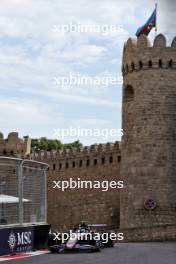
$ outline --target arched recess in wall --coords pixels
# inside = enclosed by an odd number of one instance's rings
[[[134,89],[131,85],[127,85],[125,88],[124,93],[124,102],[132,102],[134,99]]]

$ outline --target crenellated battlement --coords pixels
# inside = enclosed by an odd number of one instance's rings
[[[31,154],[31,158],[35,160],[41,161],[50,164],[50,169],[53,171],[65,171],[63,170],[68,169],[79,168],[77,169],[92,167],[99,165],[110,165],[114,163],[116,167],[116,164],[121,162],[121,154],[120,145],[119,141],[114,143],[100,144],[95,144],[90,146],[86,146],[81,148],[75,148],[63,150],[55,151],[40,151],[39,153],[35,153]]]
[[[89,156],[92,156],[111,153],[118,152],[120,153],[120,143],[118,142],[114,142],[116,143],[99,144],[95,144],[90,146],[86,146],[81,148],[76,148],[61,150],[55,151],[57,150],[47,151],[41,151],[37,153],[34,153],[33,156],[34,159],[46,160],[50,161],[51,160],[65,159],[82,158]]]
[[[81,167],[89,167],[89,165],[108,164],[113,163],[114,159],[115,160],[120,163],[121,157],[120,142],[101,144],[96,144],[79,148],[75,148],[60,150],[42,151],[30,153],[31,145],[31,139],[28,137],[24,137],[24,139],[19,138],[17,132],[11,132],[8,136],[6,140],[1,132],[0,135],[0,154],[7,156],[14,156],[22,158],[26,157],[30,159],[41,161],[45,162],[50,164],[51,169],[55,170],[57,167],[60,170],[76,167],[80,168]]]
[[[130,38],[127,41],[124,46],[123,55],[123,60],[122,69],[123,75],[134,72],[143,70],[154,69],[171,69],[175,70],[176,68],[176,37],[174,37],[173,42],[172,40],[171,46],[167,46],[166,43],[166,39],[164,35],[160,34],[155,37],[152,47],[149,40],[145,35],[141,35],[138,39],[134,39]]]

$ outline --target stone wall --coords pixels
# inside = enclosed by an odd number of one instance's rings
[[[121,157],[119,145],[118,141],[115,144],[95,145],[81,149],[76,149],[57,152],[46,152],[35,154],[34,158],[40,161],[48,163],[50,166],[47,179],[48,179],[48,222],[55,228],[62,229],[70,227],[78,223],[82,220],[84,220],[90,223],[102,223],[112,227],[118,227],[119,225],[120,204],[119,197],[119,189],[110,189],[107,191],[103,191],[99,189],[68,189],[62,192],[59,188],[53,189],[54,186],[53,181],[64,180],[68,180],[71,178],[74,180],[81,179],[79,180],[102,181],[119,181],[119,173]]]
[[[123,232],[124,236],[124,240],[121,242],[138,242],[164,241],[175,241],[176,239],[176,226],[172,226],[166,225],[166,226],[142,228],[134,228],[125,230],[120,230],[120,232]]]

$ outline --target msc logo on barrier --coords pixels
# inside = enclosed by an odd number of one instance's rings
[[[13,232],[11,232],[8,239],[8,243],[11,251],[13,252],[16,247],[16,251],[19,252],[25,251],[32,250],[32,232],[30,231],[27,232],[16,232],[16,234]]]
[[[30,226],[22,227],[17,227],[13,226],[15,227],[0,228],[0,255],[8,254],[13,253],[17,253],[31,251],[33,250],[34,242],[34,227]]]

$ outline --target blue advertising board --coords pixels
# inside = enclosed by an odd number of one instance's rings
[[[30,226],[31,227],[16,227],[6,228],[0,229],[0,255],[17,253],[30,251],[33,250],[34,238],[34,228]]]

